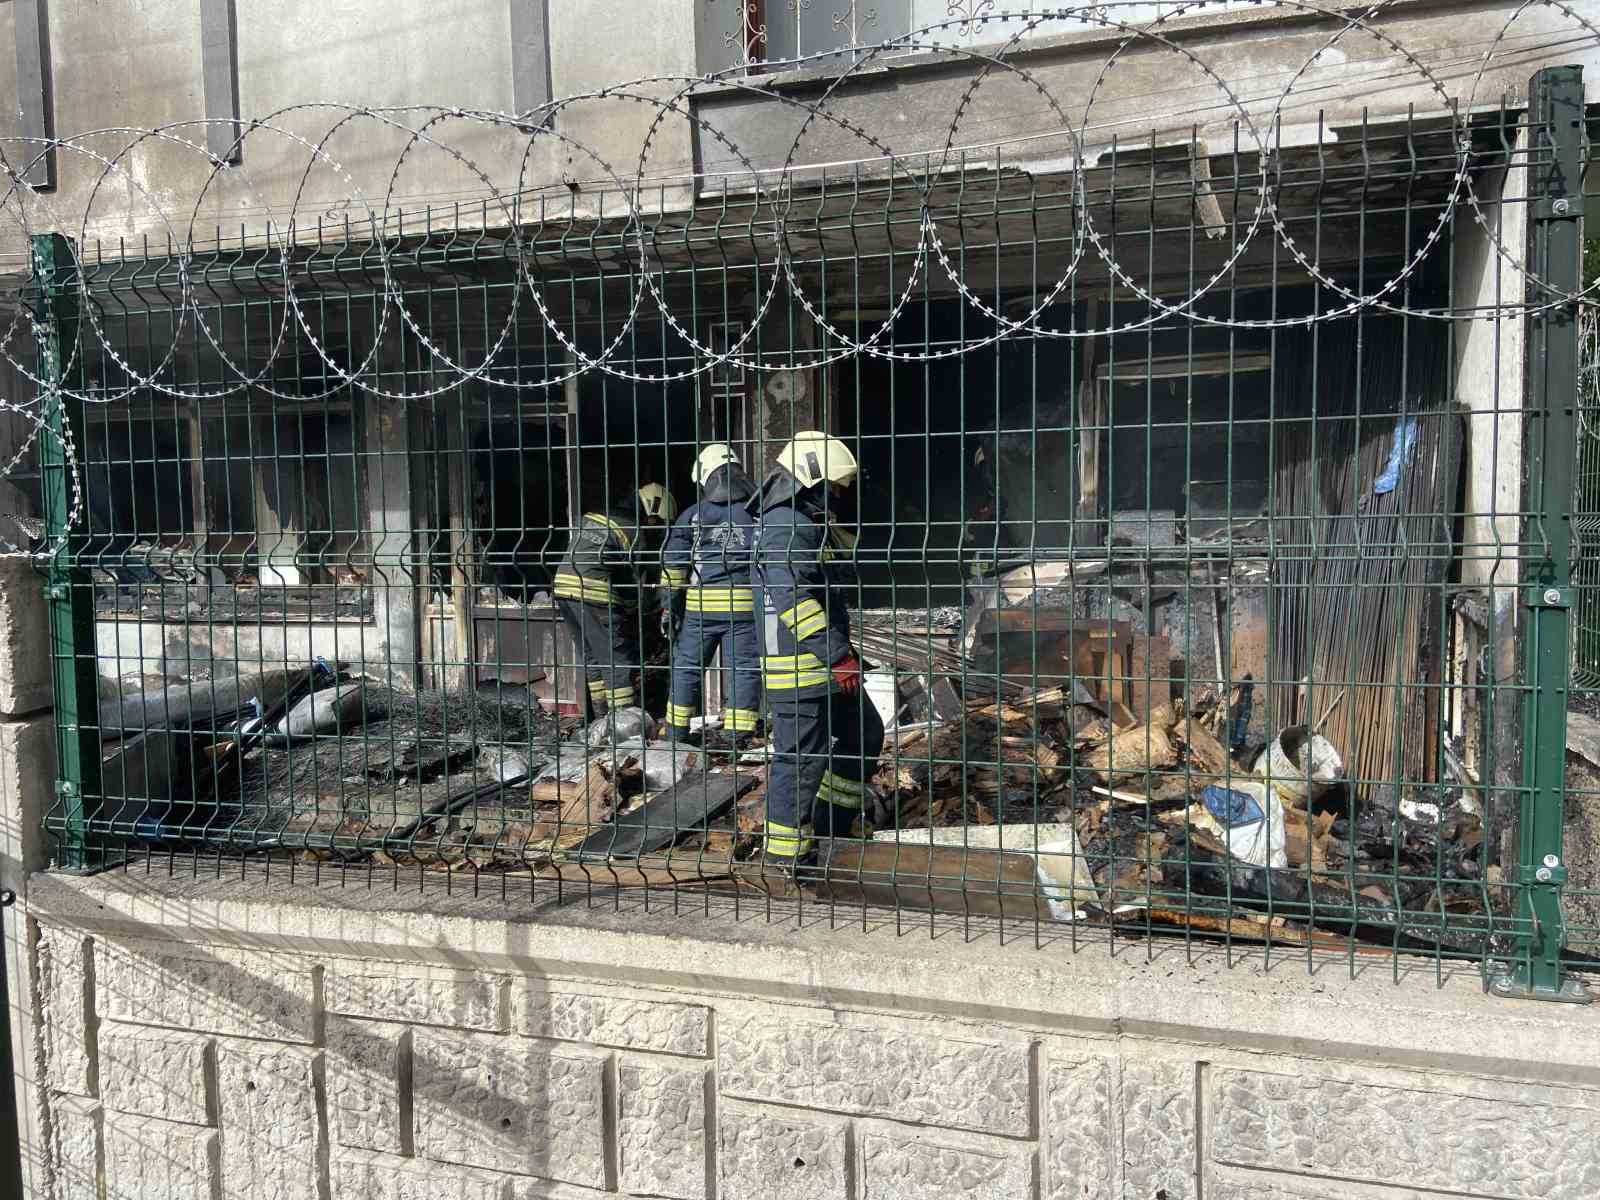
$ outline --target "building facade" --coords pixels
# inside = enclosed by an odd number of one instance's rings
[[[1553,182],[1529,80],[1558,66],[1600,81],[1600,6],[1395,0],[1356,14],[1309,3],[1088,6],[866,0],[459,0],[358,4],[16,0],[0,7],[0,142],[11,181],[0,248],[10,302],[0,509],[17,517],[0,587],[0,759],[7,966],[26,1195],[45,1197],[1043,1197],[1577,1196],[1592,1193],[1600,1068],[1588,1009],[1519,1006],[1483,993],[1506,959],[1593,951],[1594,863],[1560,858],[1534,889],[1517,746],[1524,689],[1525,584],[1545,568],[1557,507],[1526,489],[1550,459],[1538,373],[1563,304],[1539,231],[1583,204],[1583,178]],[[511,735],[449,725],[406,743],[341,729],[332,763],[263,747],[231,780],[218,712],[268,700],[268,678],[337,670],[394,709],[509,694],[543,721],[583,715],[582,664],[550,594],[573,521],[648,482],[690,498],[696,451],[726,440],[758,474],[800,429],[844,437],[861,462],[851,603],[900,713],[955,660],[961,718],[1088,685],[1113,744],[1098,774],[1075,727],[1059,763],[1005,756],[1045,731],[956,752],[963,824],[1062,821],[1089,845],[1080,805],[1196,774],[1194,713],[1244,711],[1241,741],[1314,726],[1344,754],[1347,848],[1381,824],[1390,860],[1351,851],[1342,875],[1306,855],[1299,903],[1348,903],[1336,932],[1231,882],[1196,909],[1191,850],[1135,832],[1143,874],[1127,885],[1114,829],[1091,914],[1000,833],[977,855],[965,839],[796,902],[719,877],[534,852],[537,804],[457,807],[447,785]],[[1190,732],[1184,760],[1119,762],[1110,726],[1163,711]],[[1183,921],[1151,890],[1182,865]],[[1432,872],[1403,856],[1423,823]],[[1120,649],[1078,657],[1090,628]]]

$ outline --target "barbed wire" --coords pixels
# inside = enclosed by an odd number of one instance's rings
[[[291,105],[241,124],[193,119],[150,128],[108,127],[68,137],[0,138],[1,210],[25,239],[40,231],[69,233],[54,280],[74,291],[85,332],[47,373],[14,346],[48,346],[51,333],[38,305],[18,305],[0,336],[0,351],[38,395],[0,399],[0,414],[24,427],[0,480],[13,474],[43,438],[58,437],[71,484],[69,530],[83,518],[84,490],[70,424],[50,418],[68,400],[107,405],[146,395],[215,402],[247,392],[303,402],[350,388],[380,399],[417,403],[478,384],[514,392],[548,390],[595,372],[635,385],[664,386],[731,368],[765,374],[818,368],[861,356],[902,364],[956,358],[1017,337],[1072,340],[1135,333],[1173,322],[1240,331],[1289,329],[1376,313],[1434,321],[1501,320],[1593,301],[1598,280],[1568,292],[1538,277],[1498,229],[1497,202],[1480,197],[1476,170],[1491,156],[1513,166],[1518,152],[1505,135],[1495,156],[1474,149],[1474,136],[1487,119],[1515,120],[1516,105],[1480,93],[1503,54],[1531,72],[1528,46],[1516,43],[1518,24],[1540,13],[1539,34],[1568,56],[1600,45],[1598,25],[1566,0],[1524,0],[1506,15],[1459,89],[1379,23],[1400,0],[1349,10],[1313,0],[1264,0],[1245,15],[1272,10],[1328,30],[1273,94],[1249,96],[1207,57],[1235,51],[1214,25],[1204,40],[1188,38],[1184,20],[1227,0],[1188,0],[1145,20],[1146,0],[1117,0],[1020,14],[979,5],[900,37],[788,59],[774,68],[827,71],[803,94],[741,63],[707,75],[660,73],[572,94],[520,113],[437,105],[380,108],[320,102]],[[1426,95],[1449,143],[1448,179],[1417,236],[1408,227],[1398,267],[1354,288],[1325,265],[1318,246],[1303,246],[1282,206],[1285,119],[1320,66],[1349,59],[1346,44],[1364,40]],[[1126,118],[1099,121],[1113,73],[1137,54],[1168,56],[1177,68],[1170,77],[1213,88],[1233,138],[1232,241],[1179,298],[1165,294],[1116,253],[1124,228],[1105,228],[1090,186],[1109,136],[1113,172]],[[970,170],[973,145],[997,151],[1007,139],[971,141],[963,132],[985,88],[1001,80],[1036,103],[1049,128],[1017,139],[1061,138],[1070,235],[1022,314],[1010,316],[963,272],[967,211],[941,212],[940,189]],[[402,174],[434,154],[478,183],[480,221],[446,231],[494,232],[513,277],[508,312],[474,360],[449,348],[407,300],[397,261],[406,243],[441,231],[406,232]],[[794,243],[797,206],[826,197],[827,173],[808,158],[807,145],[822,132],[863,149],[842,165],[867,168],[874,183],[916,204],[914,247],[890,247],[906,276],[873,328],[830,317],[812,256]],[[737,338],[713,346],[674,304],[654,240],[673,205],[650,206],[647,192],[685,191],[685,213],[708,198],[701,185],[715,177],[714,207],[737,195],[750,216],[747,270],[754,282]],[[599,180],[602,201],[580,220],[632,255],[607,270],[630,289],[627,307],[595,351],[548,292],[570,281],[540,275],[538,233],[526,203],[547,191],[535,173],[547,149],[589,174],[565,179],[575,196]],[[89,252],[103,198],[137,204],[161,245],[172,337],[137,366],[105,324],[102,270],[137,258]],[[296,256],[318,246],[296,218],[324,172],[341,184],[343,245],[371,285],[376,311],[368,353],[354,363],[335,352],[301,294],[310,272]],[[248,364],[231,351],[199,288],[222,245],[202,235],[203,213],[224,190],[261,218],[249,244],[281,299],[266,346],[252,345]],[[969,72],[936,149],[904,149],[849,114],[853,85],[910,53]],[[1410,304],[1409,289],[1463,216],[1482,232],[1515,297],[1496,295],[1490,307]],[[1268,236],[1334,304],[1266,317],[1204,311],[1203,304]],[[1069,108],[1022,53],[1039,34],[1088,28],[1115,40],[1080,101]],[[895,344],[895,322],[936,280],[991,327],[948,346]],[[695,103],[710,95],[759,101],[798,121],[782,158],[743,146]],[[617,162],[575,132],[582,105],[635,104],[654,109],[632,162]],[[1072,320],[1065,329],[1045,319],[1093,264],[1145,309],[1120,321]],[[193,157],[207,170],[185,211],[169,211],[136,157],[148,148]],[[369,198],[333,147],[373,132],[402,139],[380,197]],[[451,132],[453,126],[522,139],[515,180],[503,188]],[[85,159],[94,174],[71,221],[31,178],[54,159]],[[787,297],[820,331],[817,347],[761,351],[757,330]],[[426,384],[389,386],[375,364],[394,326],[427,353]],[[252,177],[251,162],[276,163],[270,143],[303,159],[283,218]],[[704,151],[737,165],[704,172],[657,165],[666,130],[687,125]],[[280,356],[304,343],[326,366],[322,393],[279,386]],[[539,371],[506,359],[527,313],[563,352]],[[626,350],[646,311],[683,342],[683,352],[640,362]],[[185,345],[204,343],[222,367],[213,383],[177,382],[172,368]],[[1201,199],[1193,162],[1212,148],[1190,129],[1190,203]],[[93,338],[101,374],[85,386],[72,385]],[[325,113],[330,124],[315,137],[292,126]],[[215,129],[235,140],[221,155],[206,147]],[[0,530],[0,555],[32,551],[7,539]],[[1154,236],[1155,175],[1151,156],[1149,233]],[[1396,122],[1412,137],[1414,113]],[[993,251],[1002,250],[998,208]]]

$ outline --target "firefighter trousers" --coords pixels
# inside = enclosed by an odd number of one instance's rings
[[[563,598],[557,601],[560,612],[579,644],[586,677],[589,698],[598,712],[639,704],[636,680],[640,667],[639,617],[637,611],[610,606],[584,603]]]
[[[720,648],[724,728],[731,733],[755,732],[760,720],[761,669],[760,662],[760,632],[750,614],[710,614],[686,611],[673,647],[670,696],[666,722],[675,732],[687,732],[690,720],[700,712],[704,672]]]
[[[864,803],[865,782],[876,769],[884,741],[884,727],[878,712],[863,690],[852,693],[837,691],[819,697],[773,701],[769,695],[771,727],[771,761],[768,778],[765,854],[775,858],[798,857],[810,850],[812,830],[819,836],[847,836]]]

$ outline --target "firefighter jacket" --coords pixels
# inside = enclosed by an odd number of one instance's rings
[[[681,514],[668,536],[663,553],[662,586],[672,590],[684,589],[684,611],[715,616],[754,617],[754,597],[751,578],[751,559],[755,544],[756,521],[746,505],[756,489],[737,466],[730,464],[717,468],[707,479],[702,499]]]
[[[855,564],[855,551],[859,536],[852,528],[829,518],[826,522],[826,534],[821,555],[829,585],[837,589],[855,588],[859,581],[859,577]]]
[[[806,501],[795,480],[780,468],[774,472],[750,506],[759,510],[756,546],[755,572],[761,620],[763,682],[769,704],[822,696],[836,689],[831,666],[852,653],[846,592],[841,588],[830,588],[829,533],[824,514]]]
[[[651,580],[652,536],[640,518],[636,503],[617,503],[603,513],[586,512],[572,536],[570,548],[555,577],[554,591],[557,598],[623,609],[638,609],[642,596],[647,604],[654,602]]]

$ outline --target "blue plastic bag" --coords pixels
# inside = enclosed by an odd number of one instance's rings
[[[1202,800],[1208,811],[1222,823],[1231,827],[1256,823],[1265,820],[1265,814],[1256,798],[1244,792],[1215,785],[1207,785],[1202,792]]]
[[[1418,432],[1417,420],[1414,416],[1397,419],[1392,448],[1384,468],[1375,481],[1373,488],[1373,495],[1384,495],[1393,491],[1398,485],[1402,468],[1411,456],[1416,444]]]

